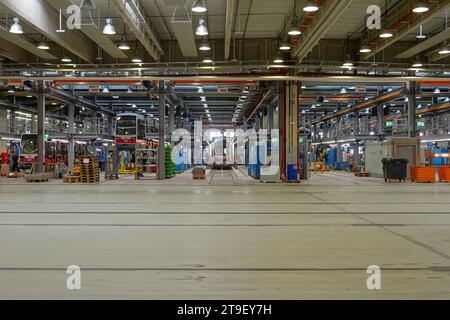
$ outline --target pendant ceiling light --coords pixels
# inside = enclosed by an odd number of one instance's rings
[[[23,29],[19,21],[19,18],[15,17],[13,19],[13,23],[10,28],[10,33],[17,34],[23,34]]]
[[[203,40],[205,41],[202,41],[201,46],[200,44],[199,50],[203,51],[207,51],[211,50],[211,46],[210,46],[208,41],[207,40]]]
[[[213,61],[210,57],[206,57],[203,59],[203,63],[212,63]]]
[[[73,60],[71,58],[67,56],[63,56],[63,59],[62,57],[61,61],[67,63],[69,63]]]
[[[345,67],[352,67],[354,65],[352,61],[348,59],[343,63],[344,68]]]
[[[288,34],[291,36],[297,36],[302,34],[302,32],[300,31],[296,22],[294,22],[291,26],[288,31]]]
[[[420,1],[414,6],[412,11],[416,13],[424,13],[429,11],[430,9],[427,3]]]
[[[116,31],[114,25],[112,24],[113,22],[112,18],[110,17],[106,19],[106,25],[104,26],[103,33],[107,35],[112,35],[116,34]]]
[[[93,1],[94,0],[82,0],[80,7],[81,9],[88,10],[94,10],[96,7]]]
[[[196,35],[200,36],[204,36],[208,35],[208,29],[207,29],[205,20],[202,17],[199,21],[199,25],[196,30]]]
[[[285,60],[281,57],[282,56],[278,54],[274,59],[273,62],[279,64],[279,63],[283,63],[284,61]]]
[[[192,7],[192,11],[198,13],[203,13],[207,11],[207,7],[206,6],[205,0],[195,0]]]
[[[49,44],[47,42],[41,41],[43,42],[39,42],[37,46],[38,49],[43,50],[49,50],[50,48]]]
[[[394,36],[393,32],[389,29],[386,28],[382,30],[381,31],[379,36],[382,38],[390,38]]]
[[[319,10],[319,6],[317,5],[315,1],[311,0],[308,0],[303,8],[303,11],[308,12],[315,12]]]
[[[367,45],[363,45],[360,50],[360,53],[370,53],[372,51],[370,47]]]
[[[127,43],[129,42],[123,41],[119,44],[118,48],[121,50],[130,50],[130,45]]]
[[[297,0],[294,0],[294,15],[292,23],[289,29],[288,30],[288,34],[291,36],[297,36],[301,34],[302,33],[299,28],[299,25],[297,13]]]
[[[285,41],[284,41],[280,44],[279,49],[285,51],[292,49],[291,48],[291,47],[289,43]]]
[[[446,45],[445,45],[439,50],[439,54],[443,55],[450,54],[450,48]]]

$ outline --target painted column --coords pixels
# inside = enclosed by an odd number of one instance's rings
[[[159,139],[158,162],[157,174],[158,180],[165,180],[165,114],[166,108],[165,85],[165,81],[160,81],[159,84]]]

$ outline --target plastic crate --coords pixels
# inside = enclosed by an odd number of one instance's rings
[[[436,176],[435,169],[433,166],[411,166],[411,178],[412,182],[423,183],[434,183],[435,181]]]
[[[450,182],[450,166],[439,166],[438,169],[439,181],[442,182]]]

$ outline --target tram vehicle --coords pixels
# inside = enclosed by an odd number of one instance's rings
[[[19,162],[22,166],[30,166],[37,161],[38,155],[38,138],[37,134],[24,134],[21,138],[21,151],[20,155]],[[45,163],[52,164],[50,163],[62,162],[67,163],[68,147],[68,141],[59,140],[57,141],[45,141]]]
[[[131,113],[123,113],[116,116],[116,144],[126,145],[130,145],[135,144],[144,146],[147,145],[146,136],[146,120],[144,116],[139,114]]]

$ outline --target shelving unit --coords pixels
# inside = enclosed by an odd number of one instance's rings
[[[135,158],[135,171],[136,169],[135,179],[138,180],[146,179],[145,174],[152,173],[152,167],[157,166],[158,154],[158,148],[142,148],[140,149],[136,149]],[[154,177],[146,177],[150,179],[154,179],[157,177],[153,176]]]

